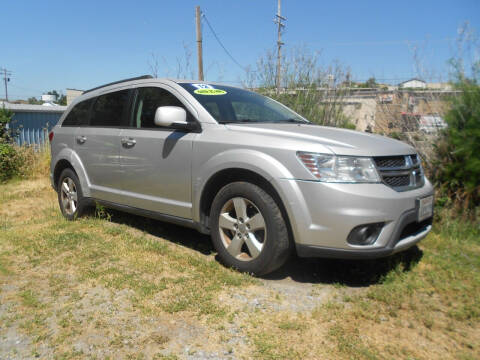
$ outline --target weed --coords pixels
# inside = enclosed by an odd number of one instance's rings
[[[37,297],[37,295],[31,290],[24,290],[26,291],[22,291],[19,295],[20,296],[22,300],[22,304],[28,307],[36,308],[40,306],[41,304]]]

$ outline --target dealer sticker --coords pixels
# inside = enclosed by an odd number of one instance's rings
[[[225,95],[227,92],[223,90],[219,89],[215,89],[212,85],[204,84],[190,84],[197,89],[193,92],[196,94],[203,95]]]
[[[198,89],[194,91],[195,94],[204,95],[225,95],[227,92],[223,90],[219,89]]]

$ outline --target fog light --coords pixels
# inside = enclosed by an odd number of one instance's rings
[[[384,223],[374,223],[370,224],[366,224],[355,227],[350,233],[347,238],[347,242],[352,245],[370,245],[374,243],[377,239],[383,227]]]

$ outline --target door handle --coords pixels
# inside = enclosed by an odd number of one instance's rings
[[[83,136],[78,136],[77,135],[76,140],[78,144],[83,144],[85,143],[87,139],[86,137],[82,135]]]
[[[121,140],[122,146],[126,148],[130,148],[136,145],[136,140],[132,138],[122,138]]]

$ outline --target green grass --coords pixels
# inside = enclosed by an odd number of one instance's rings
[[[230,329],[234,326],[247,343],[241,353],[233,346],[234,356],[267,359],[335,358],[354,359],[397,358],[426,358],[475,359],[480,351],[480,228],[478,224],[454,220],[444,215],[436,221],[433,232],[415,249],[382,260],[361,262],[319,260],[315,270],[324,274],[318,284],[311,285],[311,296],[317,296],[328,287],[332,295],[312,311],[261,310],[219,300],[219,296],[234,293],[251,285],[264,296],[271,294],[270,303],[277,305],[289,301],[287,294],[263,287],[261,281],[225,268],[216,261],[206,238],[192,231],[132,216],[106,212],[70,222],[63,219],[57,208],[55,196],[45,180],[11,182],[0,186],[0,280],[12,289],[2,294],[7,309],[0,319],[9,328],[15,325],[31,339],[38,352],[46,343],[53,348],[55,358],[81,358],[86,356],[73,349],[72,344],[88,330],[114,341],[106,347],[113,346],[125,356],[176,359],[176,355],[161,355],[164,351],[147,354],[140,350],[134,354],[122,341],[126,339],[141,349],[147,345],[166,348],[174,335],[151,332],[140,339],[135,330],[143,333],[151,324],[148,319],[166,319],[180,323],[191,321],[208,330],[210,335],[229,347]],[[132,319],[141,319],[141,323],[125,322],[120,329],[111,325],[121,313],[128,313]],[[117,304],[115,296],[123,293],[122,305]],[[52,324],[61,331],[52,333]]]

